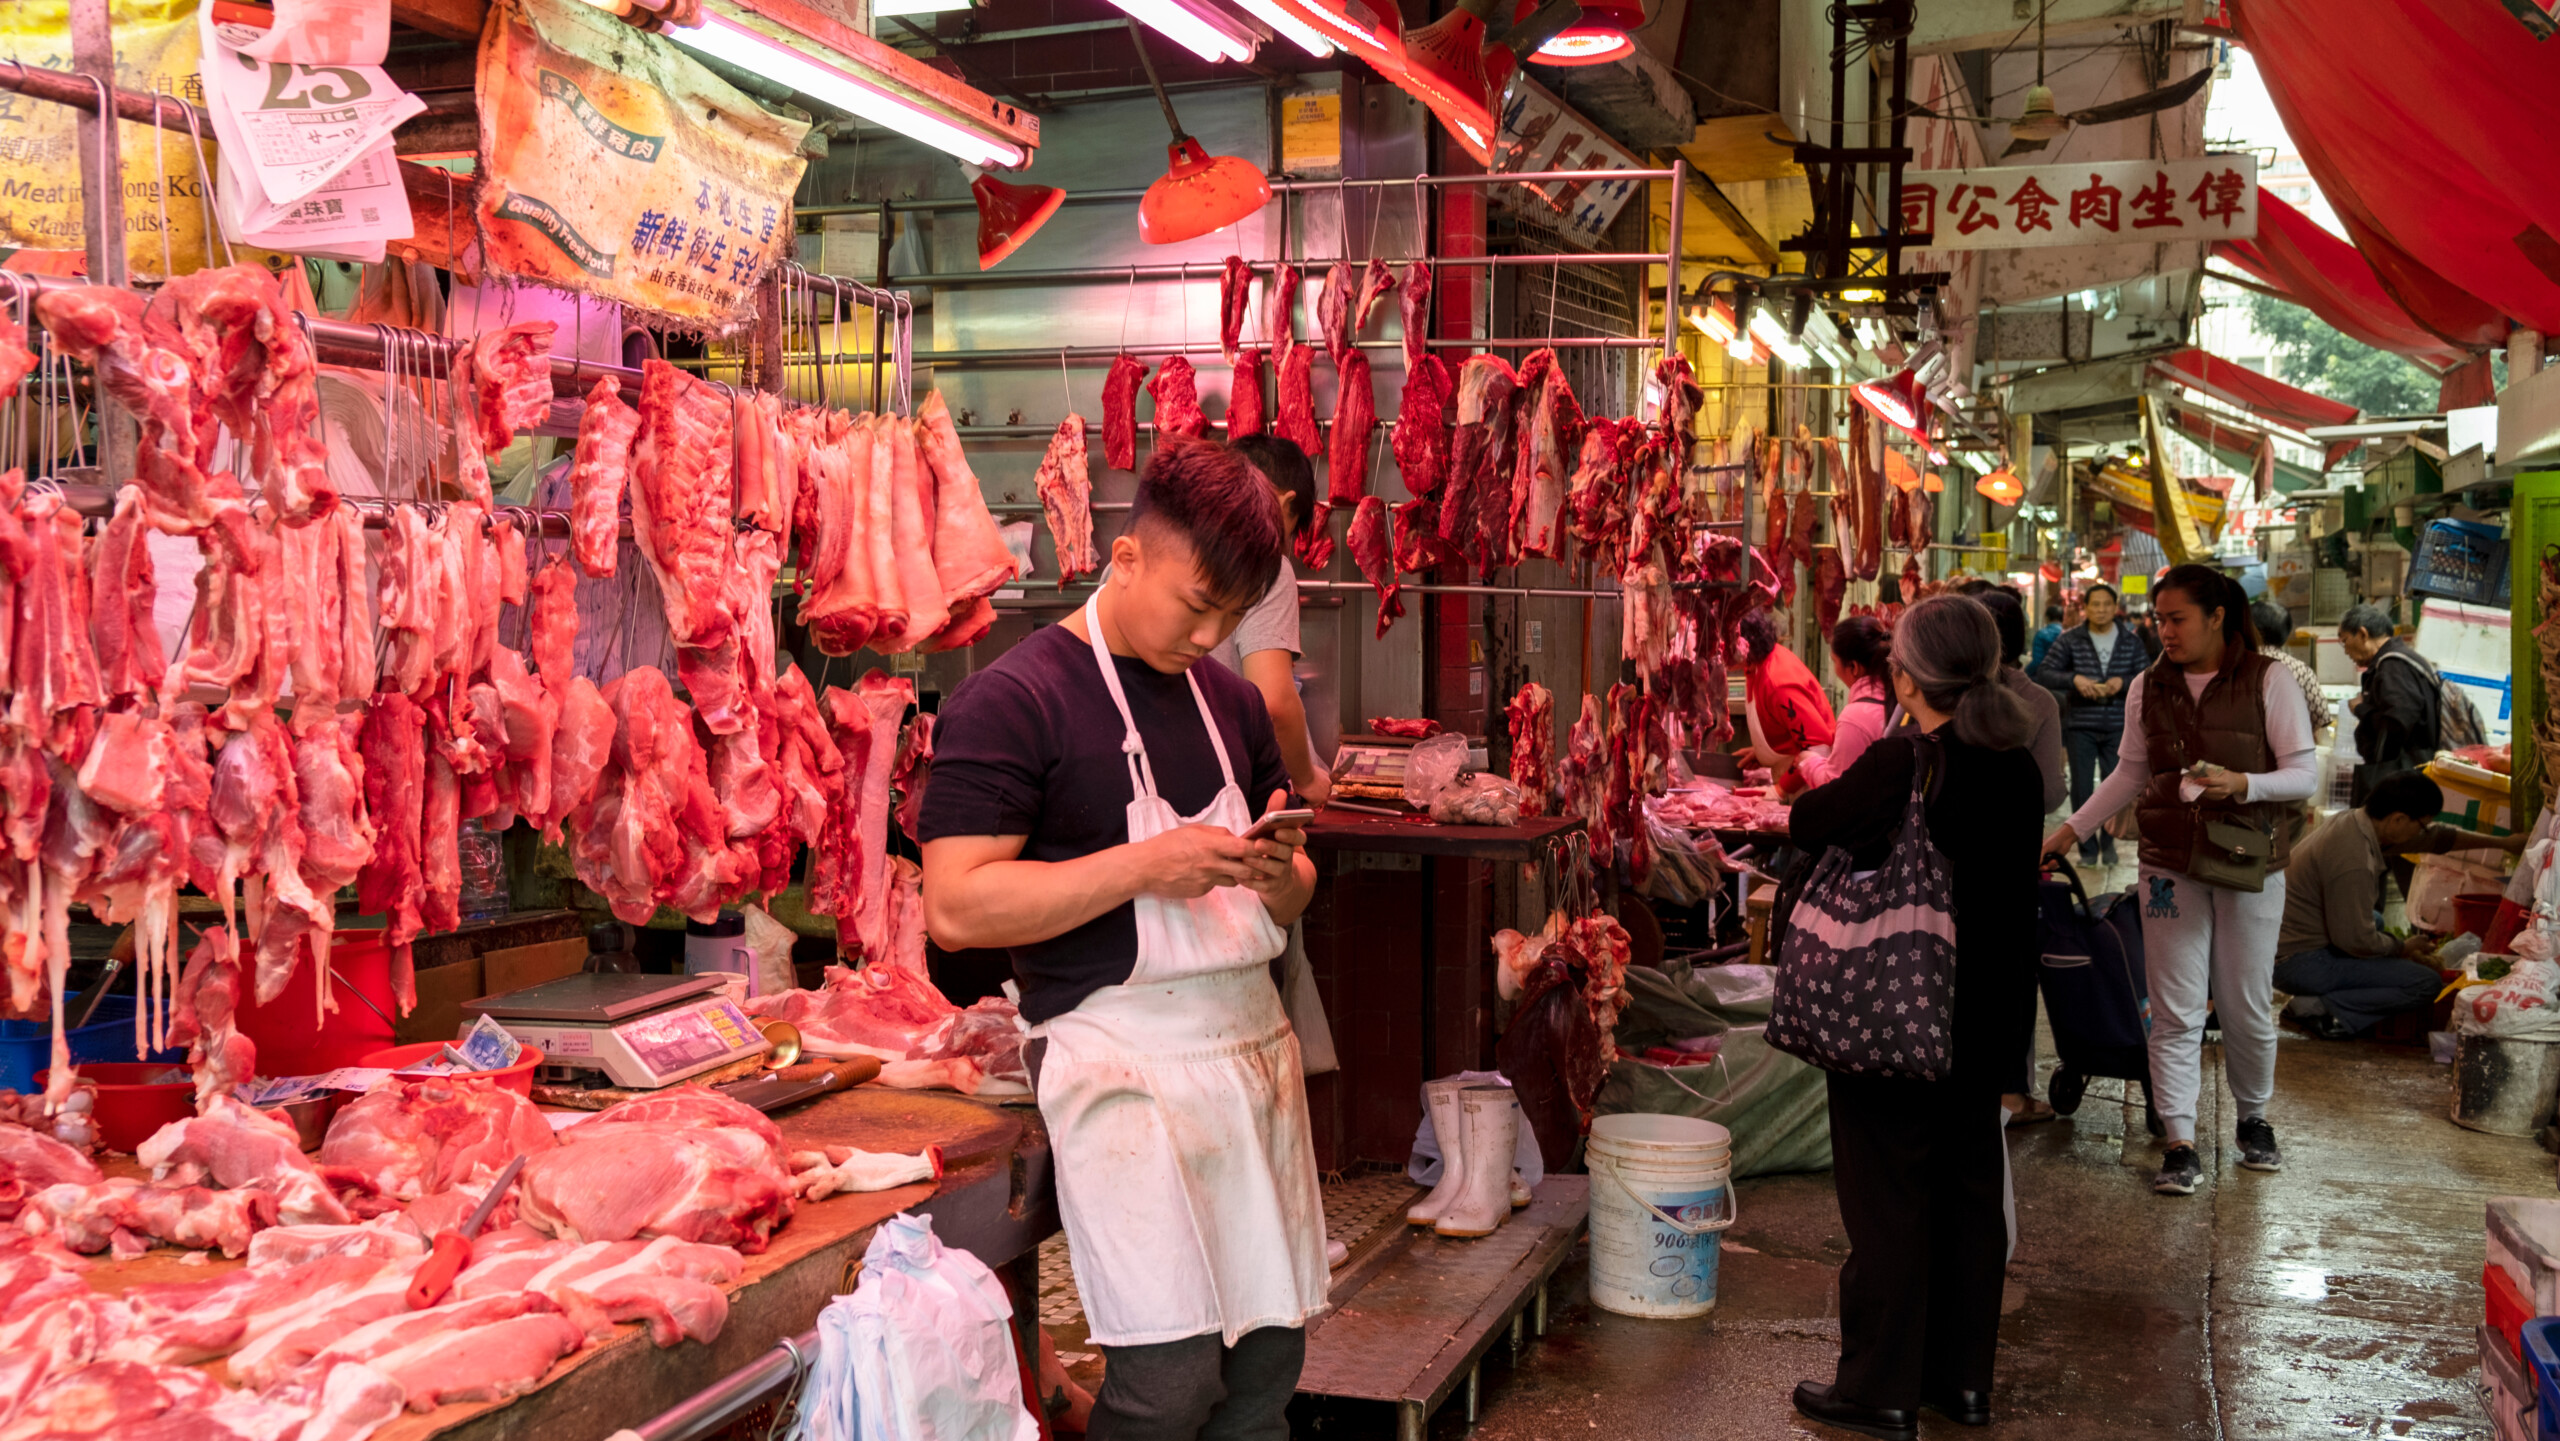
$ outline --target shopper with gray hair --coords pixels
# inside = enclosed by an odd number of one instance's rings
[[[2342,648],[2363,670],[2360,695],[2349,704],[2356,721],[2356,743],[2360,761],[2352,776],[2352,803],[2360,805],[2371,795],[2373,786],[2389,775],[2417,769],[2431,759],[2439,746],[2438,691],[2441,682],[2435,670],[2407,641],[2397,637],[2390,614],[2380,606],[2365,602],[2347,609],[2337,630]]]
[[[1950,865],[1955,956],[1950,1072],[1937,1082],[1827,1072],[1830,1131],[1841,1218],[1853,1249],[1839,1275],[1841,1355],[1833,1382],[1799,1384],[1794,1406],[1812,1419],[1879,1437],[1915,1438],[1922,1405],[1969,1425],[1987,1424],[2007,1248],[2004,1130],[1994,1108],[2030,1042],[2037,956],[2037,853],[2042,777],[2026,746],[2033,723],[2003,679],[1999,634],[1987,609],[1961,596],[1937,596],[1917,602],[1897,622],[1885,671],[1912,725],[1877,738],[1838,778],[1804,793],[1791,808],[1791,839],[1810,853],[1841,846],[1860,870],[1879,867],[1896,841],[1921,765],[1929,765],[1928,839]]]
[[[2290,673],[2303,691],[2315,735],[2334,724],[2334,713],[2314,670],[2287,650],[2285,644],[2295,629],[2288,608],[2262,597],[2251,606],[2251,616],[2260,638],[2261,653],[2276,662]]]

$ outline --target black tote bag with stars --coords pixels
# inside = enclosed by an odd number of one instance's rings
[[[1943,763],[1934,737],[1914,737],[1914,784],[1903,822],[1881,867],[1858,874],[1848,851],[1833,845],[1817,860],[1796,901],[1780,947],[1767,1039],[1771,1045],[1830,1072],[1933,1081],[1950,1074],[1955,949],[1951,865],[1930,839],[1924,811],[1932,779]]]

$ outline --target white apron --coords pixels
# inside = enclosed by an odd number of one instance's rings
[[[1133,974],[1030,1032],[1047,1042],[1036,1086],[1056,1159],[1060,1206],[1091,1340],[1102,1345],[1145,1345],[1216,1332],[1227,1345],[1259,1326],[1300,1326],[1325,1307],[1329,1284],[1322,1215],[1299,1051],[1266,965],[1286,944],[1255,891],[1224,886],[1196,899],[1136,898],[1137,952]],[[1140,842],[1184,824],[1213,824],[1241,834],[1251,820],[1222,737],[1195,678],[1188,680],[1226,782],[1209,808],[1186,821],[1157,793],[1148,759],[1090,600],[1084,612],[1098,666],[1121,717],[1133,795],[1126,812],[1130,842]]]

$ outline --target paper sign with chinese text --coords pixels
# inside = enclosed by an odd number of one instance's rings
[[[495,272],[633,306],[675,324],[712,331],[729,329],[751,317],[757,280],[791,245],[790,202],[806,163],[797,151],[807,125],[769,113],[668,42],[576,0],[510,0],[493,14],[482,48],[478,84],[484,176],[477,209],[487,263]]]
[[[2257,171],[2255,155],[2240,154],[2170,161],[2114,161],[2065,165],[1906,172],[1901,192],[1903,230],[1933,234],[1930,250],[1947,251],[2089,245],[2153,241],[2212,241],[2254,238],[2258,226]]]
[[[1495,170],[1512,172],[1635,170],[1644,164],[1589,121],[1524,76],[1515,81],[1499,120]],[[1577,180],[1497,188],[1496,197],[1513,197],[1517,209],[1556,229],[1567,243],[1582,249],[1598,249],[1617,215],[1640,183],[1633,180]]]

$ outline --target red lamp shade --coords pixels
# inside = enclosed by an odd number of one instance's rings
[[[1163,245],[1192,239],[1240,221],[1261,209],[1271,199],[1268,180],[1259,168],[1236,156],[1208,157],[1196,140],[1184,135],[1169,145],[1169,172],[1149,187],[1139,203],[1139,228],[1143,242]]]
[[[1054,187],[1010,184],[982,171],[973,179],[971,187],[980,217],[978,243],[980,268],[986,271],[1010,256],[1061,207],[1067,193]]]
[[[2023,486],[2019,478],[2004,465],[1976,481],[1976,490],[1998,504],[2013,506],[2023,500]]]
[[[1531,63],[1550,66],[1574,66],[1595,65],[1626,58],[1636,49],[1630,33],[1644,24],[1645,14],[1638,0],[1583,0],[1580,20],[1567,27],[1526,57]],[[1535,6],[1535,0],[1521,6],[1524,15]]]
[[[1940,473],[1934,470],[1925,474],[1923,478],[1923,490],[1927,493],[1936,494],[1944,491],[1944,480]]]
[[[1462,7],[1403,37],[1404,63],[1397,83],[1426,104],[1477,162],[1490,164],[1496,135],[1495,100],[1516,70],[1517,60],[1506,47],[1485,45],[1484,18],[1466,6],[1473,3],[1489,11],[1487,0],[1462,0]]]
[[[1914,371],[1906,369],[1884,380],[1859,383],[1852,391],[1854,398],[1880,420],[1925,443],[1929,406],[1924,390]]]

